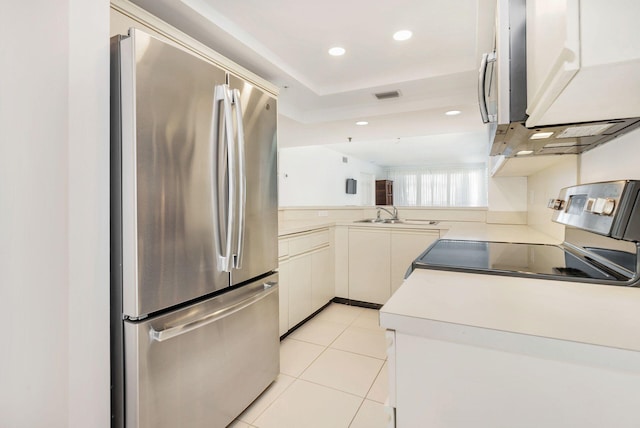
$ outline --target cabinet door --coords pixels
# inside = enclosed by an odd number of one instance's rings
[[[289,260],[289,275],[290,280],[289,285],[289,329],[295,326],[311,314],[311,255],[307,254],[299,257],[294,257]]]
[[[291,281],[289,261],[287,260],[283,260],[279,262],[279,335],[282,336],[288,331],[289,327],[289,285]]]
[[[349,299],[372,303],[383,304],[387,301],[391,294],[390,279],[390,230],[382,230],[350,229],[349,234]]]
[[[526,22],[527,112],[529,116],[526,126],[534,126],[551,123],[548,118],[543,118],[550,106],[578,71],[580,67],[580,53],[579,2],[574,0],[533,0],[526,3]]]
[[[528,117],[526,127],[628,118],[634,118],[640,116],[640,103],[637,96],[640,85],[640,32],[638,28],[638,17],[640,13],[640,2],[624,0],[594,1],[564,0],[527,0],[526,5],[527,108]]]
[[[348,281],[349,261],[348,257],[349,237],[349,227],[337,226],[335,230],[334,260],[335,278],[334,276],[335,284],[335,297],[347,299],[348,297]]]
[[[326,247],[311,254],[311,310],[314,311],[318,310],[332,299],[334,295],[334,277],[333,264],[331,260],[332,253],[330,247]]]
[[[439,238],[439,231],[419,231],[413,230],[401,231],[392,231],[391,238],[391,294],[393,294],[400,286],[404,280],[405,273],[413,261],[418,256],[432,243]]]

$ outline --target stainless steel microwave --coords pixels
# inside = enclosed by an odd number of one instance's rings
[[[513,157],[539,155],[578,154],[597,146],[622,134],[640,127],[640,118],[631,118],[540,126],[531,128],[526,128],[527,112],[527,30],[526,21],[527,11],[526,0],[498,0],[496,7],[496,25],[493,51],[483,54],[479,71],[478,86],[478,94],[480,110],[483,122],[490,126],[491,156]]]

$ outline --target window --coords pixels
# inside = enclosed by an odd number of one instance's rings
[[[462,166],[438,167],[390,168],[386,170],[387,178],[394,181],[394,204],[400,206],[433,206],[456,207],[480,207],[487,206],[487,173],[486,164]]]
[[[370,173],[360,172],[360,178],[359,183],[361,183],[359,191],[361,194],[361,199],[360,204],[366,206],[374,205],[375,201],[375,175]]]

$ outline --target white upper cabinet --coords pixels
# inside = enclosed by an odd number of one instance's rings
[[[527,12],[527,112],[529,116],[526,127],[591,121],[640,117],[640,0],[528,0],[526,4]]]

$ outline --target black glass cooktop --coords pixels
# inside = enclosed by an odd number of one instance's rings
[[[412,268],[438,269],[515,276],[530,276],[550,279],[614,281],[629,280],[604,266],[591,261],[584,257],[579,257],[556,245],[452,240],[443,239],[437,241],[414,261]]]

